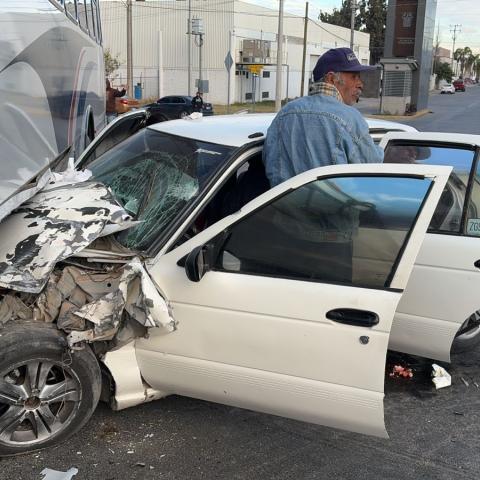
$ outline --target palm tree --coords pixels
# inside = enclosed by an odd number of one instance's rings
[[[454,59],[457,63],[455,68],[454,73],[456,76],[458,69],[458,65],[463,63],[463,49],[461,48],[457,48],[454,53],[453,56]]]
[[[465,69],[467,62],[470,56],[472,56],[472,51],[468,46],[463,49],[463,58],[461,62],[461,75],[462,79],[464,77]]]
[[[480,76],[480,55],[478,54],[474,56],[476,57],[476,59],[474,64],[473,69],[475,73],[475,78],[477,83],[478,83]]]
[[[480,55],[475,55],[472,53],[469,54],[465,61],[465,73],[470,77],[471,77],[473,72],[474,72],[474,68],[476,63],[479,59]]]

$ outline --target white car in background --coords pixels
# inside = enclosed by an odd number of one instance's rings
[[[440,93],[443,94],[455,94],[455,87],[451,84],[446,84],[442,86],[441,89]]]
[[[438,228],[455,224],[455,215],[445,211],[445,186],[452,170],[451,166],[380,164],[335,165],[310,170],[270,189],[262,163],[263,140],[274,115],[247,115],[178,120],[148,126],[148,111],[134,111],[111,123],[78,159],[78,167],[90,169],[93,173],[71,171],[50,178],[42,191],[3,220],[0,229],[0,325],[0,455],[11,455],[50,446],[65,440],[84,425],[93,412],[100,396],[118,410],[175,393],[372,435],[385,436],[383,393],[386,350],[395,340],[395,313],[433,217]],[[426,314],[408,316],[398,334],[399,347],[440,358],[450,351],[447,342],[420,344],[416,336],[438,340],[437,324],[425,323]],[[413,129],[376,121],[375,127],[398,131]],[[461,186],[455,185],[451,195],[460,202]],[[439,296],[438,303],[451,297]]]

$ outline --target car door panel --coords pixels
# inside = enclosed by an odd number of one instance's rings
[[[455,169],[442,196],[444,205],[443,209],[437,209],[416,261],[406,289],[398,307],[392,327],[389,348],[407,353],[449,362],[451,347],[457,333],[466,319],[480,308],[476,292],[480,290],[480,271],[473,265],[480,256],[480,240],[474,237],[469,237],[460,232],[462,218],[470,171],[459,171]],[[449,160],[454,166],[460,155],[470,151],[472,165],[474,165],[474,153],[475,143],[473,137],[455,142],[442,135],[427,132],[409,133],[394,132],[386,135],[380,144],[385,150],[388,157],[388,148],[396,145],[417,147],[420,141],[423,149],[433,149],[440,146],[449,147]],[[446,230],[439,233],[434,232],[442,229]],[[458,231],[448,232],[448,228]],[[458,157],[454,155],[458,149]]]
[[[149,273],[173,309],[173,315],[179,323],[176,331],[166,336],[152,330],[150,338],[136,341],[136,354],[142,375],[152,387],[167,392],[181,394],[330,426],[381,436],[386,436],[383,418],[383,385],[385,358],[392,318],[439,196],[448,175],[445,168],[369,165],[349,165],[322,168],[302,174],[258,197],[238,212],[223,219],[172,251],[155,259],[148,267]],[[273,200],[310,182],[322,175],[381,174],[379,173],[431,175],[435,180],[388,289],[362,288],[354,286],[214,270],[209,271],[200,282],[190,282],[178,262],[194,248],[202,245]],[[378,317],[378,323],[370,327],[345,324],[327,318],[327,312],[349,309],[374,312]]]
[[[137,110],[118,117],[106,126],[87,147],[77,160],[75,164],[77,168],[84,168],[101,155],[112,148],[119,143],[135,133],[145,127],[149,114],[146,110]]]
[[[456,334],[463,322],[474,312],[480,308],[480,303],[476,293],[480,287],[480,273],[474,265],[475,258],[480,256],[480,240],[476,238],[427,233],[402,299],[399,304],[392,328],[390,343],[391,349],[450,362],[450,350]],[[459,249],[459,238],[462,243]]]

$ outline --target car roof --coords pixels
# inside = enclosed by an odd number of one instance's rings
[[[265,136],[267,130],[276,114],[271,112],[266,114],[252,114],[218,115],[193,119],[189,118],[158,123],[147,127],[153,130],[206,142],[238,147],[261,138]],[[378,119],[366,118],[370,131],[384,132],[389,131],[416,131],[416,129],[407,125]]]

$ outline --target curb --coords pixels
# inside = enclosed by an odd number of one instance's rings
[[[419,118],[433,112],[427,109],[426,109],[419,111],[413,115],[391,115],[371,114],[366,115],[364,116],[377,119],[390,120],[410,120]]]

